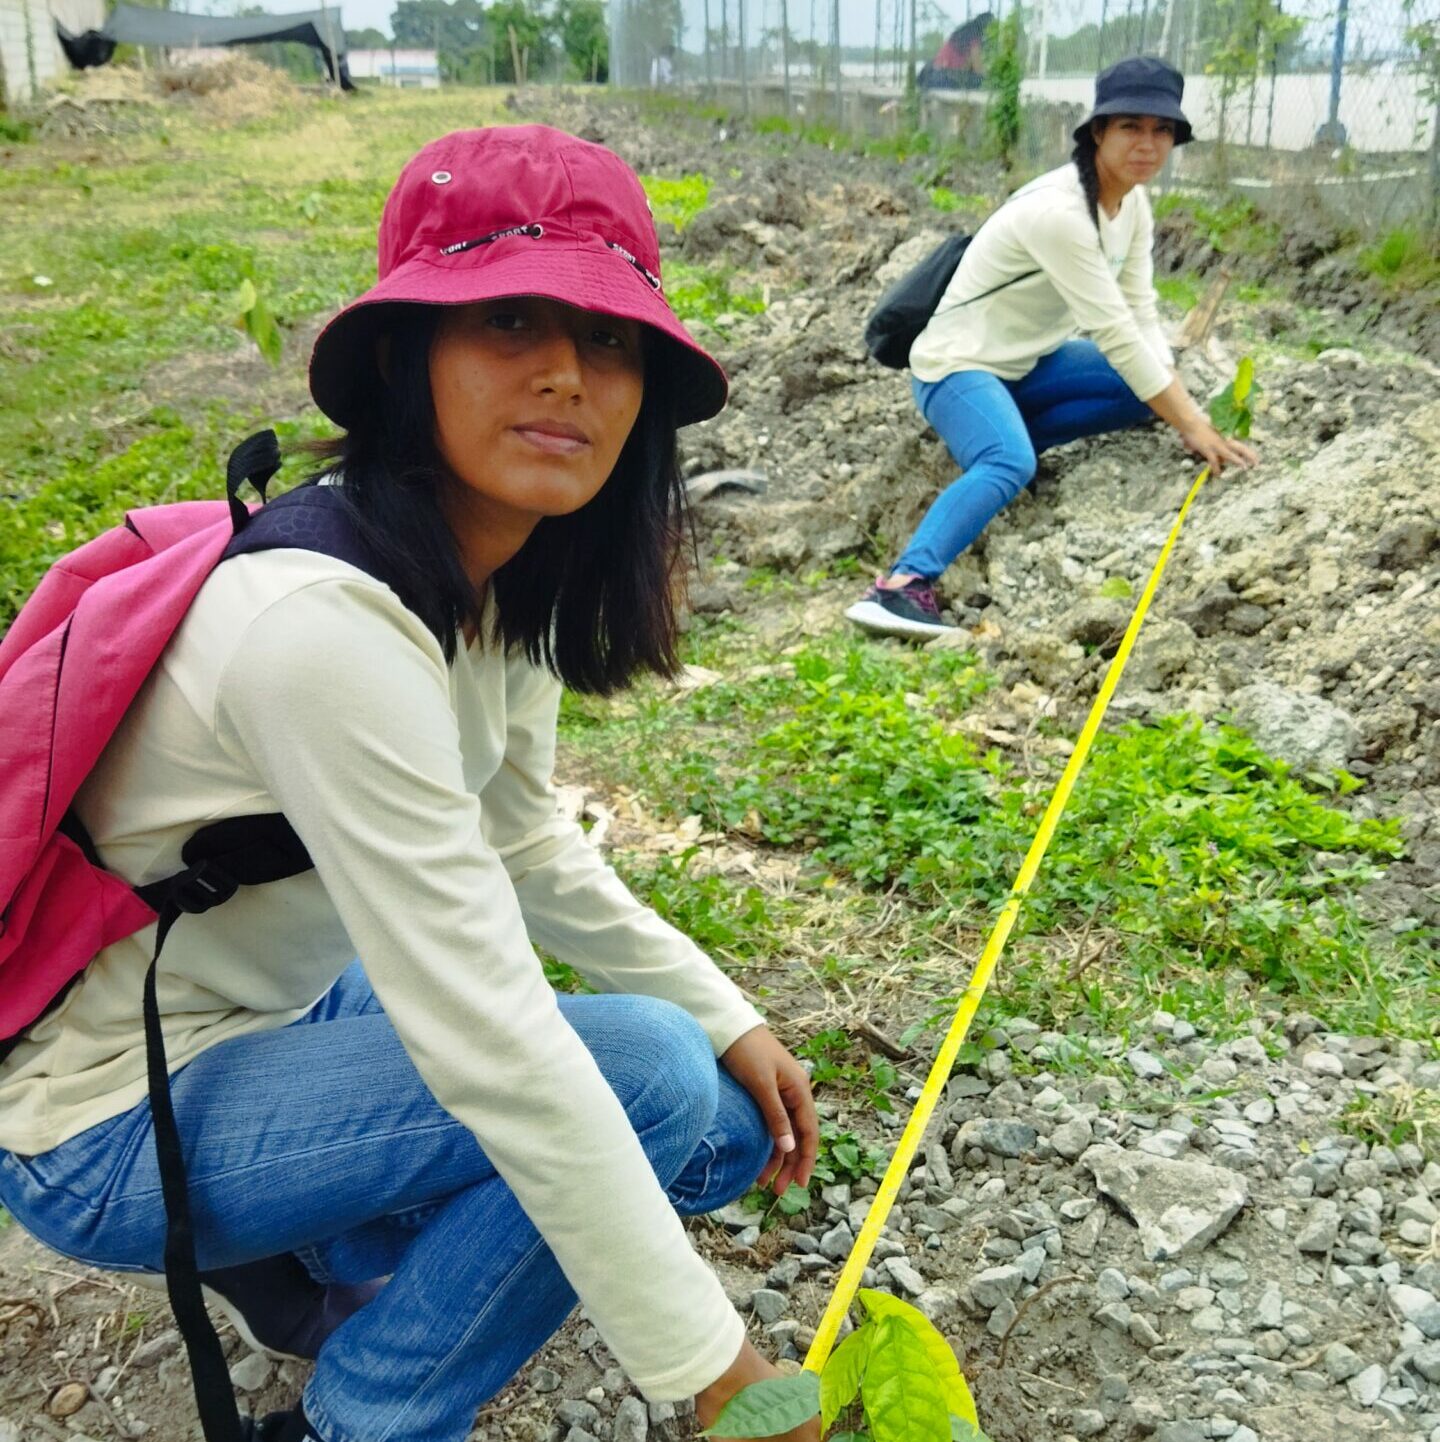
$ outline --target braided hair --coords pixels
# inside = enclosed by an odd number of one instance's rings
[[[1092,221],[1099,231],[1100,183],[1096,163],[1098,144],[1091,126],[1087,126],[1078,134],[1071,158],[1078,171]],[[1101,120],[1093,123],[1103,126],[1105,122]]]

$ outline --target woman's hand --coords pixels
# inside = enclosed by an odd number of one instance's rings
[[[783,1374],[760,1354],[747,1339],[735,1361],[722,1376],[695,1397],[697,1421],[702,1429],[710,1427],[728,1402],[745,1387],[757,1382],[779,1377]],[[815,1418],[790,1431],[777,1435],[778,1442],[820,1442],[819,1418]],[[772,1035],[771,1041],[779,1047]],[[730,1442],[729,1438],[718,1442]]]
[[[1247,468],[1256,464],[1259,455],[1252,448],[1240,441],[1225,437],[1205,417],[1197,415],[1188,425],[1178,428],[1181,440],[1192,453],[1203,459],[1215,475],[1222,474],[1227,464]]]
[[[742,1035],[719,1059],[729,1072],[752,1096],[764,1117],[775,1147],[756,1184],[771,1186],[776,1195],[782,1195],[794,1181],[803,1186],[809,1182],[818,1151],[818,1124],[808,1076],[798,1061],[764,1025]]]

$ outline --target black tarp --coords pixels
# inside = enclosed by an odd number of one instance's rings
[[[78,69],[108,63],[117,44],[125,43],[182,49],[197,46],[225,46],[290,40],[313,47],[320,53],[328,74],[347,90],[354,89],[348,70],[344,32],[339,9],[229,18],[204,16],[119,3],[102,29],[75,35],[57,22],[57,31],[68,60]]]

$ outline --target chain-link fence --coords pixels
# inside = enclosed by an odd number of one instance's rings
[[[1070,131],[1088,108],[1097,71],[1127,54],[1163,54],[1186,73],[1186,109],[1194,124],[1196,143],[1176,152],[1162,185],[1234,190],[1279,213],[1317,204],[1343,225],[1371,235],[1398,227],[1432,227],[1440,217],[1440,0],[988,0],[929,0],[611,0],[611,80],[621,85],[701,91],[747,113],[878,137],[921,133],[985,156],[1004,148],[1013,171],[1027,174],[1062,162],[1070,152]]]

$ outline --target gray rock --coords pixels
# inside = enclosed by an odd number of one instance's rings
[[[1053,1130],[1050,1137],[1050,1142],[1057,1154],[1067,1161],[1077,1160],[1093,1142],[1093,1129],[1089,1119],[1081,1117],[1062,1124]]]
[[[1345,1382],[1358,1374],[1365,1366],[1363,1360],[1348,1346],[1340,1342],[1336,1342],[1327,1347],[1323,1355],[1323,1363],[1328,1374],[1337,1382]]]
[[[1161,689],[1172,676],[1184,669],[1197,652],[1195,632],[1183,621],[1176,618],[1159,618],[1142,630],[1130,658],[1127,675],[1132,685],[1138,689],[1152,691]]]
[[[1039,1136],[1034,1128],[1019,1122],[990,1118],[974,1118],[962,1125],[952,1146],[952,1159],[959,1160],[968,1148],[977,1147],[991,1155],[1007,1158],[1018,1158],[1033,1150]]]
[[[1003,1301],[1013,1299],[1025,1281],[1024,1270],[1013,1263],[983,1270],[972,1278],[969,1285],[971,1294],[977,1306],[989,1310],[994,1309]]]
[[[1440,1300],[1424,1289],[1413,1286],[1398,1284],[1389,1287],[1387,1295],[1392,1310],[1400,1317],[1415,1327],[1428,1339],[1440,1338]]]
[[[1097,1279],[1096,1296],[1103,1303],[1107,1303],[1125,1300],[1130,1294],[1130,1287],[1123,1272],[1112,1267],[1103,1269]]]
[[[1296,1238],[1295,1244],[1300,1251],[1311,1253],[1326,1253],[1334,1246],[1338,1238],[1341,1211],[1335,1202],[1327,1198],[1322,1198],[1313,1204],[1301,1229]]]
[[[274,1374],[274,1363],[268,1356],[257,1352],[251,1352],[234,1364],[230,1370],[231,1381],[237,1390],[248,1392],[254,1392],[262,1390],[268,1385]]]
[[[821,1256],[842,1263],[848,1256],[853,1246],[854,1237],[848,1224],[841,1222],[821,1236],[819,1249]]]
[[[560,1373],[547,1366],[536,1366],[530,1374],[530,1384],[537,1393],[546,1394],[551,1393],[559,1389],[563,1380]]]
[[[1163,1261],[1204,1248],[1224,1231],[1248,1201],[1248,1186],[1243,1175],[1196,1160],[1175,1160],[1124,1151],[1115,1146],[1097,1145],[1087,1151],[1081,1161],[1095,1174],[1098,1189],[1118,1203],[1138,1225],[1143,1254],[1151,1261]]]
[[[1080,1408],[1072,1412],[1070,1420],[1071,1433],[1080,1438],[1096,1436],[1106,1429],[1108,1422],[1103,1412],[1093,1408]]]
[[[1265,750],[1301,769],[1334,769],[1343,767],[1361,742],[1360,730],[1349,713],[1321,697],[1290,691],[1270,681],[1257,681],[1233,693],[1230,709],[1234,720]]]
[[[1339,1078],[1344,1075],[1344,1065],[1340,1058],[1324,1051],[1312,1051],[1305,1056],[1302,1062],[1303,1069],[1309,1074],[1320,1077]]]
[[[598,1438],[591,1432],[581,1426],[571,1426],[565,1435],[564,1442],[599,1442]]]
[[[179,1331],[171,1327],[142,1344],[136,1349],[131,1365],[137,1368],[146,1368],[158,1365],[163,1360],[176,1352],[180,1343]]]
[[[898,1288],[908,1297],[913,1298],[919,1297],[926,1289],[928,1284],[914,1266],[903,1258],[892,1258],[883,1263],[883,1268],[893,1280]]]
[[[1137,1077],[1143,1080],[1151,1080],[1163,1077],[1166,1073],[1163,1063],[1150,1052],[1142,1048],[1135,1048],[1126,1053],[1126,1060]]]
[[[1141,1138],[1137,1145],[1139,1150],[1150,1155],[1173,1159],[1178,1157],[1188,1150],[1189,1140],[1185,1134],[1176,1130],[1163,1129]]]
[[[1156,1442],[1208,1442],[1208,1429],[1204,1422],[1186,1419],[1161,1424],[1155,1431]]]
[[[600,1420],[600,1414],[594,1404],[583,1399],[565,1398],[558,1402],[555,1408],[555,1415],[560,1422],[567,1426],[574,1427],[597,1428]]]
[[[1431,1343],[1418,1348],[1413,1356],[1412,1361],[1415,1368],[1425,1380],[1431,1383],[1440,1383],[1440,1343]]]
[[[646,1442],[648,1431],[648,1414],[646,1405],[639,1399],[633,1396],[626,1396],[620,1401],[613,1424],[612,1442]]]
[[[752,1291],[750,1299],[752,1308],[757,1318],[765,1325],[778,1321],[785,1315],[788,1305],[785,1295],[778,1291],[763,1288]]]
[[[1248,1104],[1244,1109],[1243,1114],[1246,1120],[1258,1126],[1267,1125],[1274,1120],[1276,1110],[1273,1102],[1267,1098],[1261,1098]]]
[[[1356,1374],[1347,1382],[1347,1389],[1357,1405],[1367,1408],[1374,1407],[1381,1397],[1387,1382],[1387,1372],[1383,1365],[1375,1363]]]

